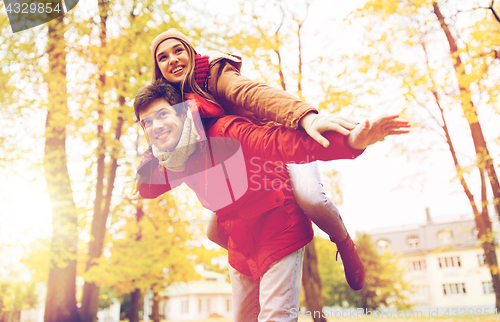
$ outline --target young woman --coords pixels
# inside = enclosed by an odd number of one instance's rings
[[[163,78],[184,93],[194,93],[223,107],[227,114],[245,116],[257,125],[265,125],[272,121],[293,129],[302,128],[314,139],[327,148],[329,142],[319,133],[325,131],[335,131],[346,135],[358,124],[350,120],[331,116],[320,116],[315,108],[287,93],[261,82],[253,81],[240,75],[241,59],[233,55],[211,52],[204,56],[197,54],[193,46],[187,37],[176,29],[169,29],[156,37],[152,42],[151,50],[154,66],[153,81]],[[364,286],[365,271],[357,253],[353,242],[346,230],[336,206],[326,195],[322,186],[319,172],[316,162],[306,164],[289,164],[288,169],[297,202],[312,221],[328,234],[332,242],[336,243],[344,266],[346,279],[351,288],[358,290]],[[212,220],[207,234],[211,240],[224,247],[227,242],[227,238],[221,229],[218,229],[216,222]]]

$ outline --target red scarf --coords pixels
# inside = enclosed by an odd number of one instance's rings
[[[202,56],[198,53],[195,57],[195,80],[200,88],[204,91],[206,91],[205,84],[205,82],[208,76],[209,66],[209,57],[207,56]]]

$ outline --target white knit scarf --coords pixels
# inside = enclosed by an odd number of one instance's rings
[[[153,154],[159,161],[162,166],[174,172],[181,172],[186,170],[187,161],[189,157],[196,149],[196,143],[200,137],[195,128],[192,115],[188,108],[186,119],[184,123],[183,130],[179,141],[173,151],[162,151],[154,145],[152,145]]]

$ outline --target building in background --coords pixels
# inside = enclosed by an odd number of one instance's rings
[[[231,285],[226,280],[226,275],[210,271],[206,271],[197,267],[197,272],[201,275],[201,279],[196,281],[191,281],[187,283],[176,283],[167,287],[165,291],[159,294],[161,298],[159,308],[162,319],[178,321],[193,320],[204,320],[210,317],[215,317],[232,318],[232,292]],[[144,313],[143,320],[147,321],[151,320],[150,316],[152,312],[153,298],[153,292],[149,291],[145,293],[144,302]]]
[[[423,225],[404,226],[378,229],[371,232],[379,251],[390,251],[401,256],[402,262],[408,269],[407,277],[411,279],[416,288],[413,299],[417,306],[413,311],[421,311],[424,315],[430,311],[434,312],[438,308],[439,314],[466,313],[470,308],[483,312],[487,309],[491,313],[495,308],[495,299],[490,272],[484,258],[484,252],[477,238],[477,230],[474,219],[470,216],[457,218],[446,222],[434,222],[427,208],[427,222]],[[498,240],[498,220],[496,216],[492,221],[495,234],[495,240]]]

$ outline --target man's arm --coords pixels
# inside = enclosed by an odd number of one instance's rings
[[[288,163],[301,163],[319,160],[352,159],[360,155],[367,146],[383,139],[388,135],[407,133],[408,122],[393,116],[382,117],[374,120],[368,128],[365,123],[358,125],[347,137],[337,132],[329,131],[323,133],[330,144],[327,148],[318,143],[302,130],[291,130],[282,126],[268,127],[260,127],[253,124],[246,119],[232,116],[227,116],[220,119],[217,126],[211,127],[209,136],[225,136],[237,139],[242,146],[244,154],[248,157],[257,157],[271,161],[280,161]]]
[[[149,199],[153,199],[174,188],[169,183],[165,168],[160,165],[157,158],[152,155],[153,154],[148,151],[143,154],[141,162],[137,170],[137,176],[135,192],[138,192],[140,197]],[[135,198],[139,199],[137,195]]]
[[[354,128],[350,133],[348,143],[352,148],[359,149],[364,149],[368,146],[373,144],[379,141],[383,141],[388,135],[397,135],[409,133],[409,129],[410,125],[409,122],[398,117],[400,116],[395,114],[391,115],[380,116],[371,120],[367,120]]]

